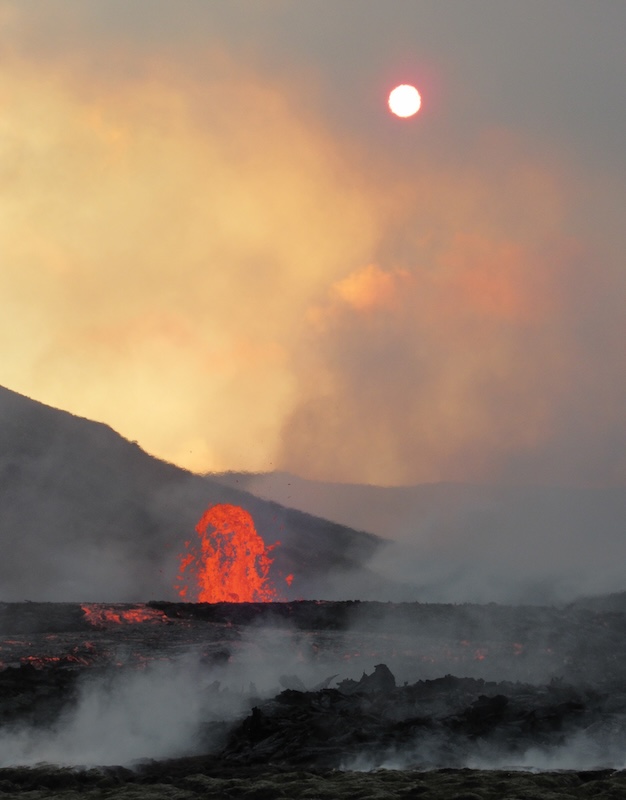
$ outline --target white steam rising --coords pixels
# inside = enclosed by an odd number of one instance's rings
[[[498,745],[478,741],[472,743],[472,753],[454,763],[453,767],[480,770],[516,770],[534,772],[569,770],[579,771],[599,769],[610,769],[621,770],[625,768],[626,762],[624,755],[626,744],[623,730],[614,730],[609,734],[608,728],[604,731],[582,731],[567,737],[560,746],[552,747],[531,746],[515,751],[507,748],[505,744]],[[376,754],[364,753],[343,762],[342,769],[349,771],[367,772],[381,769],[398,770],[436,768],[449,763],[450,744],[447,737],[435,734],[423,738],[414,747],[401,750],[383,748]]]
[[[90,681],[82,684],[76,706],[65,714],[52,729],[25,727],[1,734],[0,741],[0,765],[32,765],[43,762],[71,765],[98,765],[127,764],[142,758],[160,758],[196,752],[199,728],[208,709],[197,664],[187,660],[179,663],[165,663],[155,664],[140,672],[117,674],[96,682]]]
[[[364,629],[356,611],[352,630],[308,632],[284,628],[261,627],[248,629],[228,642],[229,658],[207,657],[206,643],[172,660],[156,660],[143,669],[124,669],[89,675],[79,684],[77,699],[54,723],[47,726],[21,725],[0,732],[0,767],[49,763],[70,766],[132,765],[144,759],[162,759],[189,756],[219,750],[230,727],[246,717],[253,706],[275,696],[284,689],[313,690],[347,678],[359,679],[363,671],[369,672],[392,652],[404,655],[390,661],[397,684],[440,676],[446,672],[502,680],[538,679],[542,684],[550,681],[550,669],[541,659],[541,635],[536,636],[537,656],[523,661],[493,651],[485,661],[455,663],[451,653],[430,664],[431,637],[427,625],[403,632],[391,615]],[[505,741],[455,740],[450,731],[436,726],[398,748],[391,749],[383,744],[346,759],[341,766],[347,770],[399,769],[450,766],[478,769],[590,769],[598,767],[624,768],[626,739],[620,714],[610,714],[581,731],[566,734],[550,747],[527,741],[508,746]],[[465,626],[447,632],[451,641],[464,630],[472,629],[478,644],[497,637],[493,621],[480,624],[483,616],[466,607]],[[413,713],[434,718],[441,714],[441,699],[427,694]],[[437,616],[436,625],[441,628],[442,619]]]
[[[209,727],[212,722],[233,722],[247,715],[253,703],[277,694],[295,679],[296,684],[312,688],[325,677],[310,659],[310,650],[298,634],[282,629],[257,629],[247,633],[233,645],[231,662],[209,666],[204,664],[197,653],[190,652],[176,660],[155,661],[144,669],[130,671],[126,669],[96,677],[88,676],[79,686],[77,701],[51,727],[21,726],[0,731],[0,767],[46,763],[74,766],[130,765],[143,759],[161,759],[193,755],[208,751],[219,742]]]

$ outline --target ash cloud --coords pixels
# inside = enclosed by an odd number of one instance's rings
[[[3,303],[0,331],[4,385],[110,425],[159,456],[196,470],[286,468],[310,477],[391,484],[441,480],[624,484],[624,446],[623,291],[620,176],[580,143],[588,138],[555,110],[542,130],[547,94],[538,111],[516,87],[529,124],[512,114],[510,99],[483,88],[494,107],[465,78],[475,73],[492,90],[493,65],[478,44],[467,50],[466,20],[476,44],[484,41],[479,14],[459,8],[452,22],[424,9],[416,27],[409,7],[401,8],[401,63],[393,62],[388,15],[336,12],[331,31],[308,11],[273,3],[240,19],[229,7],[192,3],[184,20],[162,4],[77,3],[65,1],[41,11],[8,0],[1,4],[6,45],[2,78],[4,167],[10,191],[2,197]],[[387,75],[410,66],[431,77],[419,126],[397,129],[378,107]],[[490,23],[508,37],[511,24],[519,34],[499,75],[527,74],[529,30],[522,10],[490,11]],[[622,107],[609,62],[581,58],[601,90],[584,96],[596,112]],[[558,45],[539,36],[540,62],[548,69],[552,52],[576,66],[570,38],[556,34]],[[361,41],[373,52],[367,66],[349,59],[344,43]],[[408,58],[417,28],[431,60],[417,65]],[[546,12],[545,30],[560,31],[563,15]],[[562,98],[569,71],[563,71],[553,87]],[[450,57],[447,73],[435,57],[438,51]],[[599,121],[598,113],[580,114],[577,119]],[[569,21],[587,13],[578,5]]]
[[[53,404],[108,423],[161,457],[198,469],[235,463],[267,465],[292,389],[286,354],[311,295],[344,265],[364,260],[374,238],[373,211],[339,145],[319,125],[296,112],[291,95],[212,41],[188,59],[145,47],[120,44],[118,69],[103,68],[97,57],[111,52],[103,41],[66,43],[73,56],[27,48],[18,35],[6,56],[2,83],[6,137],[5,166],[10,174],[11,194],[2,198],[3,210],[12,223],[1,235],[9,266],[2,276],[6,308],[0,328],[0,341],[6,353],[2,383]]]
[[[545,131],[513,120],[508,103],[490,108],[452,103],[464,92],[463,58],[480,59],[481,48],[454,55],[439,87],[425,87],[425,110],[417,126],[398,128],[379,109],[383,78],[393,66],[389,51],[376,48],[367,85],[348,113],[333,111],[330,64],[347,68],[344,41],[368,41],[361,17],[350,27],[346,9],[337,12],[337,51],[315,61],[328,22],[311,27],[306,12],[273,5],[269,18],[257,10],[240,27],[225,6],[214,12],[198,3],[184,20],[163,5],[134,6],[58,1],[45,14],[21,3],[2,2],[2,166],[9,189],[0,200],[5,225],[0,232],[3,254],[0,382],[37,399],[106,423],[160,457],[196,470],[286,468],[307,477],[388,485],[451,481],[489,484],[616,487],[626,480],[623,273],[622,177],[584,150],[559,146],[566,131],[555,114]],[[471,598],[568,597],[574,588],[615,587],[614,555],[621,557],[614,516],[598,518],[585,535],[570,519],[534,523],[517,501],[500,513],[499,500],[469,514],[467,523],[408,518],[373,531],[402,543],[379,553],[379,569],[418,579],[434,599],[470,594]],[[98,589],[97,599],[144,599],[149,588],[172,585],[175,557],[159,520],[166,518],[183,542],[205,506],[185,484],[147,495],[143,508],[121,490],[117,498],[133,507],[129,515],[112,519],[104,502],[95,505],[106,541],[87,536],[62,502],[32,511],[31,530],[62,530],[48,548],[25,542],[34,575],[63,599],[86,584]],[[345,584],[339,558],[338,580],[302,579],[302,591],[331,597],[372,583]],[[541,574],[533,553],[545,549],[550,567],[569,543],[565,529],[582,542],[578,559]],[[7,530],[15,536],[28,509],[24,497],[2,509]],[[55,473],[61,456],[54,446],[30,462],[35,475]],[[423,27],[439,41],[455,42],[463,27],[444,33],[429,10]],[[166,577],[156,584],[133,566],[146,556]],[[21,548],[5,558],[11,596],[21,591],[14,566]],[[160,531],[148,548],[130,543],[135,529]],[[610,98],[615,90],[603,61],[595,65]],[[312,554],[301,540],[284,564]],[[308,43],[300,61],[290,49],[307,31]],[[578,577],[585,557],[594,564],[594,577]],[[294,36],[283,50],[274,37],[290,28]],[[289,54],[291,70],[275,69],[278,53]],[[90,564],[91,585],[75,578],[85,562]],[[601,526],[603,546],[594,550],[590,539]],[[354,71],[342,69],[340,79],[359,85]],[[82,483],[84,494],[99,497],[100,487]],[[559,38],[562,58],[572,59],[569,43]],[[180,505],[193,509],[179,528]],[[530,565],[525,589],[519,563]],[[517,18],[507,10],[494,24]],[[468,580],[467,560],[479,565]]]
[[[505,194],[489,180],[496,177],[486,168],[478,180],[462,170],[450,182],[433,214],[428,185],[441,183],[436,174],[424,180],[421,203],[416,194],[407,228],[423,234],[414,258],[358,269],[332,286],[325,300],[313,309],[293,367],[300,389],[298,401],[285,422],[279,464],[285,469],[314,479],[393,485],[440,481],[603,486],[623,485],[626,475],[623,444],[626,434],[621,413],[626,391],[626,375],[617,350],[625,332],[622,316],[617,316],[613,296],[622,296],[625,286],[610,252],[584,252],[584,244],[566,239],[563,222],[532,203],[518,165],[502,164],[498,180],[509,185]],[[602,274],[590,276],[590,260],[603,259]],[[474,210],[458,213],[458,189]],[[565,213],[564,185],[553,203]],[[430,231],[440,227],[444,216],[445,234],[435,238]],[[492,203],[486,210],[480,198],[492,193]],[[520,227],[520,210],[528,215]]]

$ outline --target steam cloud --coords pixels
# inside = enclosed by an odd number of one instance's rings
[[[174,660],[153,661],[144,668],[126,669],[82,678],[76,702],[66,710],[52,727],[29,725],[3,729],[0,735],[0,766],[38,764],[44,762],[71,766],[128,765],[148,758],[159,759],[199,754],[222,744],[223,730],[215,731],[210,723],[232,723],[248,715],[252,702],[273,697],[285,688],[285,680],[299,681],[301,686],[312,688],[331,675],[311,660],[311,649],[301,634],[285,629],[253,628],[232,644],[233,662],[211,667],[203,663],[196,652],[189,652]]]
[[[50,764],[73,766],[132,765],[143,760],[173,758],[220,750],[227,729],[249,715],[251,707],[287,688],[310,689],[347,678],[359,679],[363,671],[372,672],[372,656],[365,652],[391,636],[387,646],[406,650],[404,661],[398,659],[396,674],[397,684],[436,677],[449,668],[489,680],[512,681],[531,674],[536,682],[548,682],[553,667],[526,659],[521,665],[509,656],[491,653],[485,662],[466,663],[462,668],[446,662],[445,648],[435,664],[409,653],[427,653],[431,631],[399,630],[392,614],[374,624],[356,607],[355,628],[340,632],[318,631],[324,642],[319,651],[310,633],[263,627],[248,629],[240,640],[232,642],[233,655],[229,664],[208,667],[193,650],[173,660],[154,661],[143,669],[117,671],[83,678],[76,701],[51,727],[25,726],[4,729],[0,737],[0,766]],[[566,738],[559,747],[539,746],[513,752],[505,744],[472,741],[464,766],[474,769],[590,769],[608,765],[623,769],[623,731],[614,729],[615,721],[607,720]],[[418,763],[445,764],[450,756],[448,734],[436,729],[423,732],[414,746],[394,751],[383,743],[343,762],[343,770],[406,769]],[[495,629],[479,608],[467,608],[451,627],[445,616],[433,615],[433,625],[447,624],[450,641],[458,640],[470,630],[479,642],[503,636],[504,631]],[[437,705],[436,692],[421,708],[427,716]],[[542,631],[536,630],[533,642],[539,657]]]
[[[206,742],[200,736],[200,725],[207,717],[206,694],[203,690],[197,665],[182,662],[169,664],[153,664],[144,671],[110,677],[104,682],[84,681],[75,708],[66,712],[53,729],[32,727],[3,731],[0,740],[2,755],[1,765],[32,765],[44,762],[69,765],[93,765],[126,764],[145,758],[159,758],[200,752]]]
[[[577,162],[535,135],[492,120],[474,122],[469,139],[441,132],[465,127],[449,117],[416,140],[356,130],[329,118],[320,80],[295,60],[287,78],[258,57],[250,38],[230,39],[174,27],[159,3],[151,7],[151,26],[125,10],[120,28],[105,3],[52,2],[45,8],[0,1],[3,46],[0,79],[3,194],[0,198],[1,385],[110,425],[154,454],[196,470],[284,468],[308,477],[382,484],[453,481],[619,486],[626,480],[626,384],[624,291],[623,191],[600,164]],[[623,495],[613,505],[561,528],[533,526],[518,503],[505,517],[491,498],[462,519],[399,517],[396,547],[381,551],[371,567],[399,582],[431,581],[425,600],[568,600],[577,593],[621,588]],[[3,763],[115,763],[196,752],[203,722],[214,713],[241,714],[252,679],[260,693],[276,688],[278,668],[230,671],[234,685],[220,698],[233,704],[213,710],[207,682],[226,676],[205,671],[190,657],[105,683],[84,683],[77,705],[52,730],[18,729],[0,738]],[[133,507],[128,530],[111,529],[92,543],[62,499],[33,515],[33,531],[63,531],[62,549],[26,539],[6,552],[2,566],[7,597],[22,598],[22,553],[29,551],[28,589],[43,586],[49,599],[76,599],[88,583],[99,597],[147,599],[146,554],[130,534],[147,513]],[[591,736],[576,738],[553,756],[528,752],[519,766],[593,767],[599,747]],[[326,677],[299,661],[299,642],[282,649],[267,631],[250,647],[274,647],[287,666],[306,680]],[[175,569],[162,530],[152,543],[151,566]],[[21,505],[5,503],[2,529],[18,538]],[[55,446],[32,465],[33,475],[58,471]],[[155,497],[173,518],[187,497]],[[361,596],[367,586],[340,576],[341,590]],[[501,756],[481,753],[469,766],[496,766]],[[620,742],[606,756],[623,767]],[[172,540],[193,528],[192,513]],[[401,753],[381,763],[405,763]]]

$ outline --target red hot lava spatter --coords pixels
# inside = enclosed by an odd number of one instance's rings
[[[281,600],[277,591],[267,576],[273,560],[269,554],[280,542],[267,547],[256,530],[251,515],[241,507],[228,504],[218,504],[207,509],[196,526],[198,540],[186,542],[186,552],[180,555],[180,569],[175,588],[183,599],[195,602],[270,602]],[[292,577],[288,575],[288,584]]]

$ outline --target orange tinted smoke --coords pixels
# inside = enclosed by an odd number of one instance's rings
[[[279,600],[277,592],[268,579],[268,572],[273,561],[268,554],[279,542],[267,547],[255,528],[251,515],[239,506],[220,504],[208,508],[196,526],[199,540],[186,543],[186,553],[181,554],[180,567],[176,588],[182,598],[193,602],[270,602]]]

